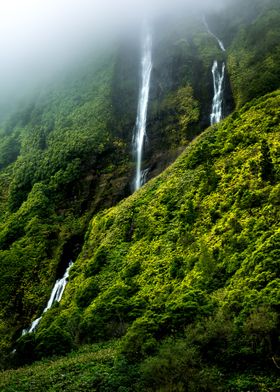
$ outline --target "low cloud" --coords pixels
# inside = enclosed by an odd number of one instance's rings
[[[0,70],[0,91],[14,91],[22,89],[33,83],[63,68],[68,64],[77,60],[81,54],[95,45],[102,45],[119,34],[124,34],[126,30],[137,23],[139,19],[146,17],[152,17],[168,12],[175,12],[183,8],[195,10],[219,8],[226,1],[218,0],[10,0],[1,2],[0,9],[0,51],[1,55]]]

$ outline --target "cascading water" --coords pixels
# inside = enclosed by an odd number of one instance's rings
[[[149,97],[150,83],[152,67],[152,37],[151,32],[147,23],[144,23],[143,28],[142,54],[141,69],[141,85],[138,104],[137,115],[134,137],[134,146],[136,153],[136,171],[134,185],[134,191],[138,190],[145,182],[146,177],[146,173],[142,173],[142,162],[143,148],[146,136],[146,131],[147,113]]]
[[[222,68],[221,73],[219,70],[218,63],[215,59],[212,69],[213,80],[214,90],[214,95],[212,105],[212,111],[210,117],[211,126],[221,121],[222,117],[223,92],[224,79],[225,71],[225,63],[222,64]]]
[[[213,125],[221,121],[223,114],[222,110],[223,106],[223,92],[225,72],[225,62],[222,63],[221,72],[219,69],[218,61],[215,59],[212,68],[213,81],[214,93],[212,104],[212,108],[210,117],[210,121],[211,125]],[[203,17],[203,22],[209,34],[218,42],[220,48],[224,53],[226,50],[223,43],[210,29],[207,22],[205,17]]]
[[[218,42],[220,48],[224,53],[226,50],[223,43],[210,29],[207,22],[205,17],[203,17],[203,22],[206,28],[208,33]]]
[[[73,263],[71,260],[62,278],[56,281],[56,282],[51,293],[51,295],[47,304],[43,312],[44,313],[51,308],[56,301],[60,303],[65,288],[66,286],[69,275],[70,268],[72,267]],[[32,322],[31,326],[27,329],[23,329],[22,335],[33,332],[35,331],[41,320],[42,316]]]

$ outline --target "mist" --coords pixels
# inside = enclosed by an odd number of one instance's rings
[[[110,43],[117,41],[120,37],[130,32],[142,18],[154,18],[162,14],[186,11],[204,12],[210,9],[216,9],[224,5],[226,0],[104,0],[10,0],[1,2],[0,9],[0,51],[1,55],[0,70],[0,105],[31,89],[39,83],[50,79],[59,72],[64,72],[71,66],[82,59],[86,53],[97,51]]]

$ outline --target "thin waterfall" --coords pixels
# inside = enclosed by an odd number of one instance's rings
[[[142,50],[141,71],[141,85],[140,89],[137,113],[136,123],[134,137],[134,148],[136,152],[136,171],[134,185],[134,191],[138,190],[145,182],[146,178],[146,173],[142,173],[142,162],[143,148],[146,136],[146,131],[147,113],[149,97],[150,85],[151,74],[152,68],[152,37],[150,29],[146,22],[143,27]]]
[[[211,125],[213,125],[220,122],[222,118],[222,114],[223,94],[224,79],[225,73],[225,64],[223,61],[221,72],[219,69],[218,62],[215,60],[213,64],[212,71],[213,79],[214,91],[214,95],[212,103],[212,109],[211,113],[210,118]]]
[[[66,286],[69,275],[70,268],[72,267],[73,263],[71,260],[62,278],[57,280],[55,284],[51,293],[51,295],[47,304],[47,305],[43,311],[43,314],[52,307],[55,302],[60,302],[62,298],[63,293]],[[42,316],[33,321],[31,325],[28,329],[24,329],[22,333],[22,336],[28,333],[34,332],[37,328],[41,320]]]
[[[225,72],[225,62],[222,63],[221,70],[219,70],[219,65],[217,60],[214,60],[212,68],[213,84],[214,90],[214,94],[212,102],[212,108],[210,117],[210,121],[211,125],[213,125],[220,122],[223,117],[223,100],[224,96],[223,96]],[[206,28],[208,33],[218,42],[220,49],[224,52],[226,51],[225,47],[223,43],[210,29],[206,19],[204,15],[203,22]]]
[[[206,28],[208,33],[218,42],[220,48],[224,53],[226,50],[223,43],[210,29],[206,19],[204,15],[203,20],[203,22]]]

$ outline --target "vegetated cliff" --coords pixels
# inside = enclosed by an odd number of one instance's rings
[[[92,216],[101,209],[110,207],[131,193],[131,185],[134,173],[134,157],[132,153],[132,135],[136,114],[139,85],[140,54],[138,41],[131,40],[122,44],[120,48],[100,54],[100,59],[90,61],[29,103],[2,125],[0,146],[1,218],[0,234],[1,260],[1,287],[0,291],[2,352],[10,352],[14,339],[35,317],[40,315],[46,304],[56,278],[60,276],[70,258],[76,257],[83,242],[83,235]],[[151,168],[150,177],[160,172],[177,157],[185,144],[203,129],[198,101],[200,95],[194,96],[201,87],[191,70],[197,60],[201,63],[200,67],[209,78],[211,64],[203,65],[197,48],[190,57],[187,76],[184,76],[186,57],[180,55],[181,49],[173,43],[183,34],[188,35],[192,41],[197,31],[184,33],[181,28],[174,39],[166,40],[155,37],[154,50],[154,69],[148,128],[149,147],[145,154],[145,164]],[[204,111],[210,112],[212,94],[208,93],[209,99],[205,100]],[[215,40],[211,40],[210,50],[217,51]],[[208,34],[202,31],[205,42],[209,41]],[[199,20],[196,30],[204,27]],[[175,64],[165,65],[168,61]]]
[[[222,346],[216,355],[203,331],[213,318],[213,341],[221,334],[227,343],[233,341],[236,332],[241,346],[230,346],[224,358],[230,365],[236,360],[241,366],[232,373],[243,372],[244,362],[256,356],[250,350],[261,350],[260,362],[249,362],[259,370],[267,357],[270,375],[275,365],[271,366],[272,356],[277,359],[277,351],[269,351],[265,342],[273,343],[276,320],[274,304],[268,293],[268,309],[261,301],[258,308],[249,284],[248,294],[242,302],[238,296],[246,286],[240,274],[240,290],[233,286],[232,302],[226,297],[233,278],[242,267],[254,283],[254,261],[248,258],[249,271],[243,261],[259,245],[258,241],[277,217],[277,128],[280,116],[277,110],[278,93],[263,103],[256,103],[232,117],[217,129],[209,130],[174,167],[116,209],[97,216],[93,222],[95,239],[89,230],[83,250],[73,269],[64,305],[55,307],[45,315],[38,333],[27,337],[18,343],[18,363],[57,353],[61,354],[83,343],[126,336],[122,349],[127,360],[144,358],[148,355],[170,351],[170,347],[159,343],[165,336],[180,334],[189,323],[192,332],[197,329],[197,344],[178,341],[179,358],[186,344],[190,343],[198,361],[193,363],[194,379],[201,378],[199,363],[208,363],[205,352],[209,343],[213,359],[209,381],[220,375],[213,370],[220,369]],[[84,242],[84,235],[92,216],[129,195],[134,169],[131,142],[138,97],[139,47],[132,47],[130,42],[69,77],[65,81],[15,116],[3,128],[0,148],[1,172],[0,293],[1,315],[0,330],[2,366],[6,366],[12,348],[22,329],[41,313],[48,300],[52,285],[70,259],[77,257]],[[212,93],[211,67],[214,59],[224,59],[215,41],[206,31],[200,19],[191,22],[182,17],[179,23],[170,20],[170,27],[162,31],[154,26],[153,70],[148,129],[149,144],[146,149],[144,166],[149,168],[151,178],[172,162],[184,147],[209,124]],[[279,5],[272,0],[267,8],[257,9],[254,16],[240,22],[241,9],[232,11],[232,21],[227,28],[223,14],[214,25],[215,15],[209,16],[210,27],[226,38],[229,69],[227,110],[232,110],[231,87],[238,106],[257,96],[280,86],[279,67]],[[218,324],[219,313],[224,320],[223,301],[230,304],[228,326],[229,332],[224,335]],[[265,283],[274,277],[266,260],[259,263],[265,266],[263,277]],[[260,35],[267,39],[258,58],[256,42]],[[248,73],[258,81],[258,90],[252,84],[242,83]],[[257,337],[248,346],[242,341],[250,335]],[[263,253],[272,259],[269,243]],[[238,357],[238,353],[248,350],[248,357]],[[256,332],[251,329],[256,322],[261,325]],[[242,36],[248,37],[245,51]],[[151,370],[156,365],[151,358]],[[265,331],[264,322],[271,326]]]
[[[121,387],[128,391],[141,390],[239,391],[252,390],[275,390],[279,389],[278,364],[280,352],[279,341],[279,255],[280,138],[280,90],[247,105],[217,126],[210,128],[195,140],[170,168],[117,206],[97,214],[90,224],[82,251],[70,272],[70,279],[62,302],[48,312],[43,318],[36,333],[24,336],[17,343],[17,354],[20,361],[30,361],[47,355],[62,354],[85,343],[110,341],[98,354],[88,354],[91,365],[91,377],[82,353],[72,357],[73,368],[68,368],[65,381],[60,377],[61,369],[72,359],[59,360],[56,365],[41,365],[41,370],[53,372],[52,380],[45,379],[43,386],[49,391],[52,385],[62,385],[66,391],[95,388],[100,391],[117,390]],[[8,382],[22,390],[26,374],[25,370],[8,374]],[[36,384],[39,378],[30,369],[31,379]]]

